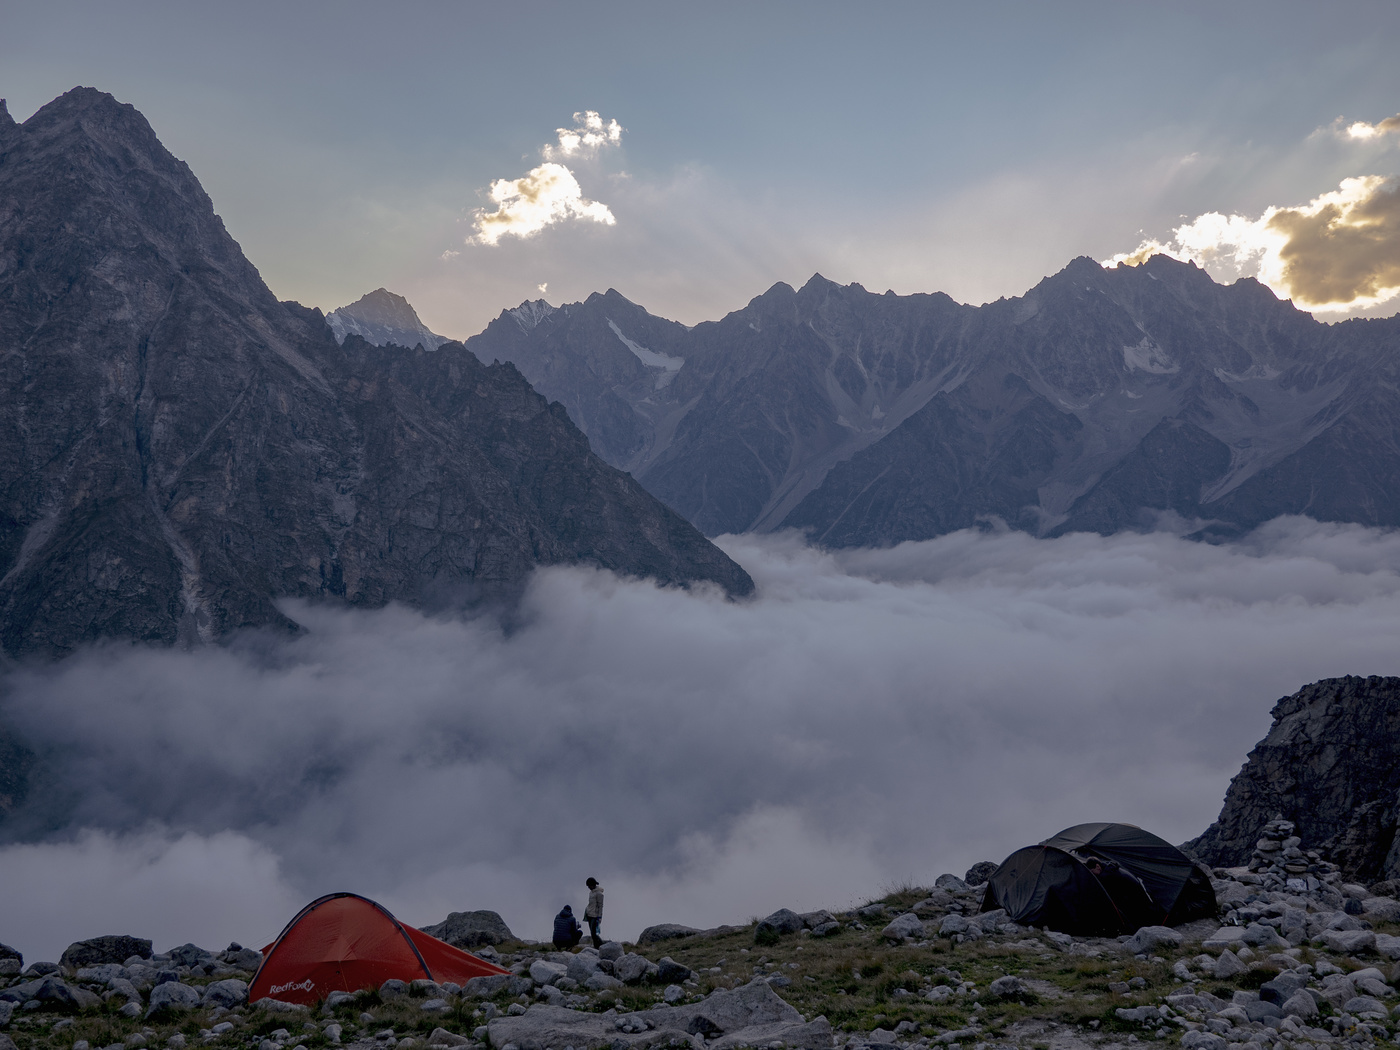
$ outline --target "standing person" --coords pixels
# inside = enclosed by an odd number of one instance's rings
[[[604,899],[603,890],[596,878],[590,877],[585,881],[589,891],[589,899],[583,916],[589,926],[592,943],[595,948],[599,948],[604,943],[599,934],[599,929]]]

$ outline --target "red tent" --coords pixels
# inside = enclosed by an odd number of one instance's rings
[[[356,894],[335,892],[311,902],[296,915],[273,943],[263,949],[264,959],[248,990],[249,1002],[267,998],[311,1005],[335,991],[353,992],[378,986],[391,977],[406,981],[423,978],[464,985],[471,977],[506,974],[510,972],[415,929],[401,924],[382,906]]]

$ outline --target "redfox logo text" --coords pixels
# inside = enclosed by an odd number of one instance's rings
[[[309,978],[299,982],[291,982],[281,985],[272,985],[269,990],[273,995],[291,990],[311,991],[315,986],[315,982]]]

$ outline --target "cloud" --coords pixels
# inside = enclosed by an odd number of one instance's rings
[[[619,144],[623,129],[615,119],[605,122],[595,110],[573,114],[576,125],[573,129],[557,129],[559,146],[545,145],[541,152],[546,161],[518,179],[501,179],[492,182],[489,194],[496,207],[495,212],[479,209],[474,212],[474,234],[466,243],[495,246],[505,235],[527,240],[549,226],[570,220],[585,220],[615,226],[615,217],[606,204],[586,199],[572,170],[556,161],[558,157],[592,156],[605,146]]]
[[[476,216],[474,243],[496,246],[501,237],[510,235],[525,239],[554,224],[571,219],[584,219],[609,225],[615,225],[615,217],[606,205],[585,199],[577,180],[569,169],[548,161],[516,180],[497,180],[491,184],[490,197],[498,206],[494,212],[479,211]]]
[[[1395,134],[1400,135],[1400,114],[1385,119],[1375,124],[1358,121],[1346,126],[1345,131],[1346,136],[1353,139],[1368,140],[1382,137],[1389,134]]]
[[[573,113],[574,128],[557,128],[558,146],[547,145],[541,150],[545,159],[550,160],[560,156],[593,155],[606,146],[619,144],[624,130],[615,118],[605,122],[597,111],[589,111]]]
[[[1400,294],[1400,179],[1374,175],[1343,179],[1338,190],[1326,193],[1299,207],[1269,207],[1258,219],[1209,212],[1174,230],[1172,241],[1145,240],[1135,250],[1109,258],[1103,265],[1138,265],[1156,253],[1194,262],[1218,274],[1222,267],[1239,276],[1252,276],[1305,309],[1320,311],[1349,311],[1381,304]]]
[[[1085,819],[1125,819],[1177,841],[1204,829],[1278,698],[1321,676],[1395,672],[1400,618],[1400,533],[1283,519],[1230,547],[1195,544],[1164,534],[1050,539],[968,532],[886,550],[823,553],[793,535],[728,537],[723,544],[757,579],[759,597],[740,604],[575,567],[539,571],[509,632],[491,619],[439,620],[397,606],[369,612],[289,604],[305,635],[188,652],[109,644],[48,667],[8,672],[0,711],[48,761],[48,779],[10,823],[0,855],[0,924],[30,957],[53,957],[74,937],[124,931],[170,943],[261,942],[304,902],[335,889],[367,893],[416,926],[440,920],[450,909],[495,908],[521,935],[543,938],[562,903],[582,904],[582,879],[596,874],[610,890],[604,932],[629,938],[654,921],[717,925],[777,909],[846,905],[903,879],[926,883]]]

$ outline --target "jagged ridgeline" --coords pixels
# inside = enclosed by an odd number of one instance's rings
[[[538,300],[506,312],[466,344],[484,361],[513,361],[541,393],[562,402],[597,450],[710,535],[798,526],[827,546],[862,546],[925,539],[994,518],[1041,535],[1150,528],[1173,514],[1208,536],[1230,537],[1284,513],[1382,526],[1400,525],[1400,318],[1321,324],[1250,278],[1222,287],[1196,266],[1158,256],[1139,267],[1104,268],[1082,257],[1019,298],[967,307],[942,294],[884,295],[814,277],[799,291],[781,283],[719,321],[686,327],[651,315],[613,290],[558,309]]]
[[[87,640],[110,636],[169,643],[181,635],[213,639],[239,628],[287,623],[273,602],[287,595],[373,606],[393,600],[440,605],[513,590],[536,564],[583,562],[672,583],[711,580],[737,595],[753,589],[743,570],[630,478],[597,458],[560,406],[547,403],[510,364],[484,365],[454,342],[433,352],[374,347],[350,332],[341,347],[320,312],[277,301],[226,230],[190,169],[165,150],[141,114],[100,91],[78,87],[17,125],[0,106],[0,348],[5,396],[0,411],[0,645],[7,654],[62,653]]]

